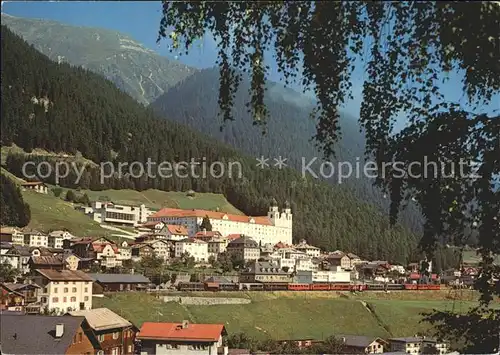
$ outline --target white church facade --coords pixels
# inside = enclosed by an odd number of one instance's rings
[[[220,232],[224,237],[233,234],[242,234],[250,237],[262,245],[270,243],[274,245],[279,242],[292,245],[292,212],[288,204],[280,211],[276,203],[270,206],[267,216],[259,216],[255,217],[249,216],[229,214],[223,212],[219,212],[204,210],[186,210],[170,208],[165,208],[153,214],[148,217],[148,222],[162,222],[166,224],[182,225],[186,226],[190,237],[199,231],[199,226],[202,222],[204,217],[208,217],[212,226],[212,230]]]

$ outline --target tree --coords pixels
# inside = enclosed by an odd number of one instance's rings
[[[425,219],[419,247],[431,261],[437,244],[447,242],[461,246],[470,236],[467,230],[476,231],[481,258],[481,275],[475,287],[480,293],[481,307],[467,314],[471,322],[467,329],[479,336],[470,338],[466,347],[473,349],[485,344],[493,344],[498,335],[478,326],[488,322],[478,322],[478,315],[492,321],[496,328],[500,328],[500,311],[487,307],[493,298],[500,295],[500,266],[493,263],[494,257],[500,253],[500,222],[500,116],[485,107],[500,92],[500,75],[498,43],[500,8],[499,3],[421,2],[279,2],[226,3],[173,2],[165,1],[158,39],[169,37],[172,43],[171,50],[188,50],[191,44],[208,30],[218,39],[220,76],[219,105],[224,121],[232,120],[233,98],[244,73],[250,71],[251,79],[249,107],[255,124],[264,129],[269,115],[264,101],[265,81],[269,69],[263,55],[271,52],[287,84],[294,79],[300,80],[303,88],[314,92],[317,102],[316,110],[312,114],[318,124],[314,138],[327,157],[333,156],[336,141],[340,140],[339,109],[352,94],[352,80],[358,61],[362,61],[366,70],[360,109],[360,123],[366,134],[366,157],[375,159],[378,173],[375,183],[391,198],[390,223],[395,224],[403,202],[413,201],[420,206]],[[448,73],[458,74],[464,94],[460,103],[450,102],[442,93],[450,83]],[[392,128],[402,112],[409,119],[406,127],[398,132]],[[414,162],[420,163],[419,173],[406,174]],[[431,163],[434,171],[422,171],[423,162]],[[460,162],[460,174],[456,166],[450,170],[450,162]],[[480,24],[471,31],[468,23]],[[448,167],[448,175],[443,174],[443,166]],[[482,350],[493,351],[493,346]]]
[[[18,269],[13,268],[11,264],[7,262],[3,262],[5,263],[0,263],[0,280],[3,282],[15,282],[17,277],[21,274],[20,273]]]
[[[85,193],[78,199],[78,203],[88,206],[90,206],[91,202],[89,196]]]
[[[74,192],[72,190],[68,190],[66,193],[66,195],[65,200],[69,202],[74,202],[76,200],[76,196]]]
[[[24,202],[22,195],[19,189],[12,180],[2,173],[0,176],[0,203],[1,207],[0,212],[0,224],[9,226],[24,227],[28,224],[31,218],[31,213],[29,205]]]
[[[55,197],[59,197],[61,194],[63,190],[62,189],[62,188],[57,186],[52,189],[52,191]]]
[[[227,273],[232,271],[235,269],[234,268],[231,257],[225,252],[223,253],[221,253],[218,258],[218,262],[220,263],[221,267],[223,273]]]
[[[212,226],[209,218],[207,214],[203,219],[201,224],[200,225],[200,230],[203,231],[203,230],[208,231],[212,231]]]

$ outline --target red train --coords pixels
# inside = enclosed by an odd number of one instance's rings
[[[236,291],[240,290],[255,291],[349,291],[353,292],[358,291],[385,291],[408,290],[441,290],[441,284],[360,284],[326,283],[301,284],[293,283],[253,283],[243,284],[245,283],[208,284],[200,282],[190,282],[188,283],[178,283],[178,290],[183,291]]]

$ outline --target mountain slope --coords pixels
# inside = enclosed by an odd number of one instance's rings
[[[128,36],[118,32],[104,29],[72,26],[53,21],[34,19],[20,18],[2,14],[1,18],[2,24],[7,26],[51,59],[57,62],[64,62],[83,67],[103,75],[140,102],[145,104],[149,103],[173,85],[195,72],[197,70],[166,58],[145,47]]]
[[[116,165],[121,162],[169,162],[177,166],[178,162],[205,161],[208,167],[215,163],[239,162],[242,174],[202,177],[191,174],[166,177],[139,174],[135,176],[126,175],[104,178],[97,166],[86,165],[80,181],[76,181],[74,171],[58,183],[64,187],[96,190],[133,188],[140,191],[152,188],[168,191],[186,191],[190,189],[201,192],[223,193],[231,204],[248,215],[261,215],[267,212],[271,198],[275,197],[281,205],[290,200],[294,218],[294,239],[307,238],[309,242],[330,250],[347,249],[370,259],[385,259],[402,263],[415,258],[416,237],[400,226],[390,227],[387,217],[368,204],[354,197],[349,191],[309,178],[303,178],[296,170],[272,168],[261,170],[256,167],[254,158],[242,154],[229,147],[177,123],[160,119],[102,77],[86,70],[52,62],[2,25],[2,94],[0,144],[9,146],[14,143],[29,152],[35,146],[49,151],[73,154],[77,152],[97,163],[110,162]],[[6,160],[6,169],[20,177],[23,165],[28,160],[38,163],[47,160],[54,166],[57,157],[9,155]],[[43,180],[54,185],[55,180],[53,174]]]
[[[261,130],[253,125],[253,120],[248,112],[245,104],[248,99],[249,81],[244,80],[239,91],[235,96],[233,113],[235,120],[227,123],[220,131],[221,120],[217,118],[219,110],[217,98],[219,77],[218,69],[208,69],[197,72],[159,97],[151,106],[159,114],[203,132],[246,153],[256,157],[263,155],[272,158],[280,156],[286,157],[288,165],[302,171],[312,159],[317,158],[312,170],[319,177],[321,157],[318,151],[310,141],[315,132],[315,122],[308,118],[313,108],[313,102],[306,96],[273,82],[269,82],[266,94],[266,103],[270,113],[266,135],[262,137]],[[342,188],[346,189],[362,200],[372,203],[385,213],[388,213],[389,201],[378,189],[372,186],[372,181],[363,175],[364,149],[364,137],[359,131],[357,120],[345,112],[341,117],[342,138],[337,147],[336,158],[332,160],[335,171],[327,181],[335,185],[342,184]],[[401,214],[401,221],[414,232],[421,233],[422,217],[415,205],[410,205]],[[341,168],[346,175],[349,167],[340,167],[339,162],[347,162],[352,166],[353,172],[349,178],[339,178]],[[331,168],[325,165],[323,177],[331,174]],[[360,166],[361,174],[355,175],[356,164]]]

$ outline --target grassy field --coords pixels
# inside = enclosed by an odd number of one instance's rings
[[[150,208],[159,209],[166,207],[185,209],[199,209],[214,210],[218,207],[220,211],[236,214],[241,214],[243,213],[230,204],[222,194],[204,193],[195,193],[194,197],[187,196],[185,192],[176,192],[151,189],[143,191],[138,191],[126,189],[124,190],[106,190],[100,191],[82,190],[77,193],[87,193],[91,200],[108,199],[118,204],[128,204],[135,205],[144,204]]]
[[[217,297],[225,296],[250,298],[253,303],[241,305],[218,305],[206,306],[184,305],[176,303],[163,303],[151,295],[136,293],[117,294],[102,298],[94,298],[94,307],[107,307],[127,318],[139,326],[145,321],[180,321],[184,319],[199,323],[224,323],[230,333],[244,332],[261,339],[269,337],[276,339],[309,338],[321,339],[333,334],[362,334],[387,337],[409,336],[428,330],[430,325],[419,322],[422,318],[420,313],[434,310],[452,310],[453,301],[448,299],[448,292],[439,292],[432,296],[411,292],[386,294],[382,293],[366,293],[355,296],[324,292],[237,292],[235,293],[194,293],[190,295]],[[454,310],[463,312],[476,303],[467,301],[456,301]],[[364,301],[372,311],[365,307]]]
[[[67,229],[71,233],[78,236],[109,236],[115,232],[103,228],[96,222],[73,208],[72,204],[55,197],[50,194],[42,194],[32,191],[23,191],[23,199],[30,205],[31,213],[31,219],[28,227],[39,231],[48,232],[52,230]]]

